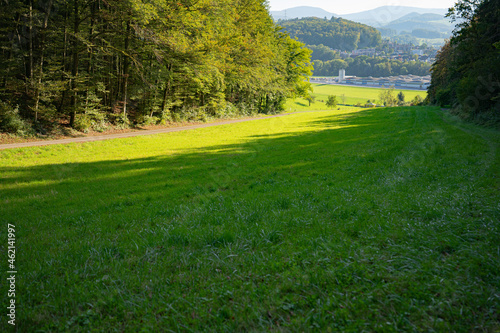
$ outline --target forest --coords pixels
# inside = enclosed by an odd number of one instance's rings
[[[428,97],[430,102],[446,107],[451,107],[455,113],[466,119],[486,124],[500,125],[500,2],[496,0],[468,0],[458,2],[449,12],[448,16],[453,19],[463,21],[459,25],[450,41],[441,49],[432,68],[432,79]]]
[[[382,57],[377,57],[360,56],[353,58],[339,59],[335,59],[324,61],[318,60],[314,60],[314,75],[319,76],[334,76],[338,75],[340,69],[346,69],[347,74],[362,77],[374,76],[375,77],[406,75],[410,74],[424,76],[429,74],[430,64],[420,61],[403,61],[395,59],[389,59]]]
[[[155,1],[131,0],[3,0],[0,15],[0,126],[0,131],[22,133],[33,131],[43,133],[56,126],[62,125],[84,131],[90,128],[101,131],[110,123],[119,126],[129,126],[132,122],[152,124],[191,119],[202,120],[208,117],[220,117],[258,112],[273,113],[281,110],[287,97],[307,95],[310,85],[305,79],[311,72],[310,51],[301,43],[293,39],[274,23],[268,12],[267,0],[198,0],[175,0]]]
[[[318,45],[322,44],[333,49],[337,49],[351,51],[361,48],[374,47],[378,45],[381,41],[381,35],[376,29],[366,25],[339,18],[323,19],[311,17],[302,19],[282,20],[277,22],[289,33],[291,37],[296,38],[307,45]]]

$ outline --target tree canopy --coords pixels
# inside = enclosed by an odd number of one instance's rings
[[[279,22],[290,35],[297,38],[301,41],[308,45],[318,45],[322,44],[330,48],[351,51],[355,50],[359,48],[374,47],[380,44],[381,40],[380,32],[374,28],[365,25],[340,18],[323,19],[312,17],[308,18],[287,20]]]
[[[463,19],[449,42],[442,48],[432,69],[432,79],[428,97],[431,102],[444,106],[453,107],[455,111],[466,118],[472,119],[483,122],[492,122],[500,123],[500,24],[500,2],[493,0],[467,0],[459,1],[449,12],[449,16],[453,19]]]
[[[0,119],[12,110],[19,110],[19,116],[43,127],[58,122],[67,122],[74,127],[81,123],[113,119],[117,122],[137,121],[146,117],[165,120],[194,115],[198,117],[213,116],[236,109],[245,112],[275,112],[282,109],[285,99],[290,96],[306,96],[310,87],[306,80],[311,73],[310,52],[303,44],[293,39],[274,23],[264,0],[175,0],[150,1],[142,0],[5,0],[2,5],[0,22]]]

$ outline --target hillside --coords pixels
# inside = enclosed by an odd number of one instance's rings
[[[347,50],[351,51],[358,48],[373,47],[377,46],[381,40],[381,35],[377,30],[369,26],[339,18],[323,19],[309,17],[311,18],[296,19],[278,22],[290,36],[298,38],[302,42],[309,45],[324,45],[333,49]]]
[[[371,10],[355,13],[339,15],[329,12],[321,8],[308,6],[301,6],[279,11],[270,11],[271,16],[276,20],[290,19],[310,17],[326,18],[330,19],[332,17],[341,17],[348,20],[376,27],[381,27],[409,15],[420,14],[430,14],[439,15],[442,19],[447,12],[447,9],[423,8],[400,6],[384,6]]]
[[[441,15],[437,14],[421,14],[413,12],[389,23],[380,28],[392,30],[396,33],[406,32],[411,33],[415,30],[424,30],[440,34],[444,34],[443,38],[449,37],[455,27],[455,24],[450,22],[448,19]]]
[[[500,253],[497,246],[500,237],[498,175],[499,133],[463,124],[434,106],[310,112],[197,130],[124,139],[0,151],[3,253],[7,256],[8,238],[15,236],[15,267],[19,273],[16,294],[16,327],[19,332],[267,332],[472,332],[495,332],[498,327]],[[0,332],[10,332],[6,317],[0,323]],[[11,303],[7,291],[0,295],[1,304]],[[7,272],[7,258],[2,267]]]
[[[420,14],[433,14],[440,15],[442,18],[447,13],[447,9],[423,8],[400,6],[384,6],[375,9],[351,14],[341,15],[341,17],[346,19],[376,27],[381,27],[386,25],[407,15],[415,13]]]
[[[33,1],[29,7],[22,1],[3,1],[0,14],[0,131],[26,136],[44,136],[67,125],[73,129],[83,132],[93,130],[101,132],[111,127],[127,127],[250,114],[255,112],[272,113],[282,110],[286,98],[298,94],[307,95],[307,76],[311,74],[310,53],[303,45],[284,34],[275,33],[277,28],[265,2],[258,0],[233,1],[229,0],[201,1],[188,5],[186,1],[155,1],[144,4],[140,1],[89,1],[75,0],[70,7],[67,1]]]
[[[327,11],[317,7],[301,6],[279,11],[271,11],[270,13],[275,20],[282,20],[299,18],[310,17],[314,17],[323,18],[325,17],[329,19],[332,17],[337,17],[338,15]]]
[[[351,14],[340,15],[341,18],[354,22],[377,28],[384,37],[393,37],[395,41],[403,43],[418,43],[417,38],[429,44],[442,45],[444,39],[449,38],[456,25],[444,17],[448,9],[423,8],[399,6],[384,6],[375,9]],[[339,15],[326,11],[320,8],[314,7],[303,6],[280,11],[271,11],[271,15],[275,20],[279,20],[283,26],[283,19],[299,19],[311,17],[331,19],[333,17],[339,17]]]

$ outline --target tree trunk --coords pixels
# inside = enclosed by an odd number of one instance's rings
[[[127,115],[127,97],[128,99],[127,93],[129,72],[129,61],[128,57],[130,33],[131,26],[129,20],[126,25],[127,25],[126,29],[125,46],[124,44],[125,52],[124,62],[123,69],[123,75],[124,79],[123,86],[123,114],[125,118]]]
[[[70,87],[71,85],[71,105],[70,126],[73,127],[76,116],[77,108],[77,101],[76,80],[78,73],[79,58],[78,49],[78,42],[77,35],[79,31],[79,23],[78,0],[74,0],[73,4],[74,6],[74,19],[73,34],[74,32],[73,41],[73,46],[72,77]]]
[[[35,122],[39,121],[38,120],[38,116],[40,96],[40,90],[42,82],[43,72],[44,52],[46,32],[48,25],[48,20],[50,16],[51,12],[52,4],[53,0],[49,0],[47,9],[42,28],[40,32],[40,58],[39,67],[38,80],[36,89],[35,108]]]

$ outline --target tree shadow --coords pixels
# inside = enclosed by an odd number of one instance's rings
[[[107,207],[126,201],[139,205],[160,198],[173,204],[187,203],[220,193],[252,191],[252,183],[268,181],[292,170],[296,178],[307,178],[311,173],[322,174],[337,171],[331,160],[341,155],[344,160],[355,160],[359,154],[374,138],[394,135],[386,130],[382,118],[374,117],[374,109],[340,115],[328,115],[304,124],[309,130],[299,133],[287,132],[269,135],[252,135],[245,143],[208,146],[178,153],[126,160],[110,160],[93,162],[38,165],[24,168],[0,167],[0,174],[13,176],[2,178],[3,191],[0,195],[0,201],[5,206],[4,215],[11,221],[34,218],[35,212],[27,211],[24,217],[18,216],[20,207],[52,207],[56,209],[70,209],[74,213],[90,210],[105,211]],[[348,151],[342,146],[349,142]],[[319,127],[325,130],[315,130]]]

